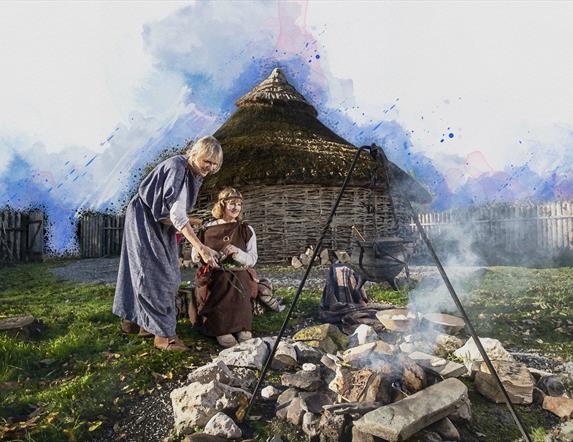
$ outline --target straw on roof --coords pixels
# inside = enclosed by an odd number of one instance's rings
[[[280,69],[274,69],[270,76],[236,102],[238,109],[219,129],[214,135],[222,144],[224,151],[224,163],[219,173],[208,178],[203,186],[207,189],[216,189],[226,186],[301,184],[340,185],[346,175],[356,152],[356,147],[340,137],[318,120],[316,110],[286,79]],[[372,172],[377,166],[366,154],[362,154],[349,185],[366,187],[370,184]],[[392,173],[413,187],[418,188],[416,201],[427,202],[431,197],[416,181],[391,162]]]

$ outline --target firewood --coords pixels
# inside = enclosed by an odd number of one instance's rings
[[[43,328],[41,322],[31,315],[21,315],[17,316],[0,319],[0,331],[10,336],[22,338],[30,338],[39,334]]]

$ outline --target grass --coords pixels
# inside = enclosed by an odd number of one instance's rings
[[[179,321],[178,333],[195,350],[188,354],[167,353],[154,349],[149,340],[119,333],[118,320],[111,312],[113,286],[79,284],[60,280],[49,272],[50,264],[30,264],[0,269],[0,317],[29,313],[43,321],[46,329],[38,338],[26,341],[0,334],[0,437],[30,441],[51,440],[86,440],[99,435],[121,416],[122,408],[141,395],[149,394],[158,382],[181,378],[193,367],[204,364],[218,351],[214,340],[203,337],[193,330],[186,321]],[[480,277],[467,281],[467,289],[473,294],[467,308],[481,336],[497,337],[507,346],[531,349],[569,361],[573,360],[573,343],[569,340],[573,330],[573,269],[551,269],[491,268]],[[475,428],[485,434],[501,434],[507,440],[516,440],[518,436],[504,405],[492,405],[472,390]],[[304,290],[289,325],[316,319],[321,292]],[[254,318],[254,331],[256,335],[276,334],[286,317],[287,312],[269,313]],[[550,421],[545,411],[528,407],[519,407],[528,426],[541,441]],[[374,286],[368,293],[374,301],[405,305],[408,299],[407,290],[396,292]],[[292,435],[292,430],[274,422],[259,422],[253,423],[259,440],[264,440],[266,435],[284,428],[286,433]],[[279,289],[277,294],[289,302],[294,298],[294,290]]]

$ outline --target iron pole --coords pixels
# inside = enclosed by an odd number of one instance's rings
[[[326,235],[339,204],[349,182],[359,157],[362,151],[370,148],[368,145],[358,148],[338,195],[330,214],[324,226],[320,237],[316,245],[312,256],[297,290],[294,298],[291,304],[286,317],[283,322],[270,354],[267,359],[258,380],[246,410],[244,418],[246,420],[250,413],[257,394],[274,357],[279,344],[303,289],[315,259],[318,254],[323,241]]]
[[[406,200],[408,204],[418,231],[426,245],[452,298],[458,309],[462,315],[473,339],[490,372],[493,376],[504,397],[505,401],[516,424],[527,442],[532,442],[531,438],[527,432],[509,397],[509,396],[498,375],[490,359],[482,345],[480,340],[465,310],[438,257],[418,218],[417,214],[408,199]]]

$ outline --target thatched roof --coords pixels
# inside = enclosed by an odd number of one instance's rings
[[[288,82],[280,69],[274,69],[270,76],[236,102],[238,108],[214,135],[221,142],[224,152],[224,162],[220,171],[206,180],[204,187],[210,189],[231,185],[240,187],[248,185],[313,184],[338,186],[343,182],[356,151],[354,146],[336,134],[316,118],[317,113],[313,106]],[[351,185],[367,186],[370,182],[371,170],[376,166],[367,154],[363,154],[355,169]],[[395,166],[400,172],[417,185],[407,174]]]

